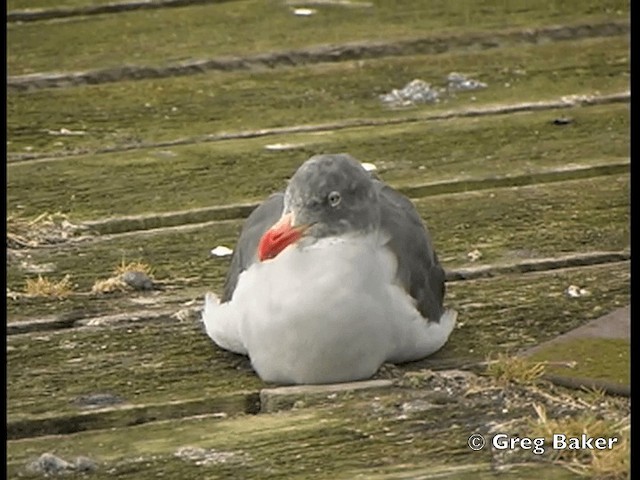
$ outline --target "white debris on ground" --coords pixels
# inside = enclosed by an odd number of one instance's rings
[[[225,451],[219,451],[212,449],[206,449],[199,447],[189,446],[185,446],[178,449],[174,454],[177,457],[183,460],[192,462],[199,466],[205,466],[215,464],[227,463],[232,460],[241,460],[246,459],[247,455],[243,452]]]
[[[376,165],[375,165],[372,163],[366,162],[362,162],[361,164],[364,169],[369,172],[374,171],[378,170],[377,169]]]
[[[212,256],[221,257],[232,255],[233,251],[233,250],[225,246],[218,246],[213,249],[209,252]]]
[[[177,311],[171,316],[180,322],[192,322],[196,323],[202,320],[202,311],[203,309],[200,298],[196,299],[192,299],[182,303],[182,308]]]
[[[19,267],[22,270],[29,273],[39,274],[50,273],[55,272],[57,268],[54,263],[50,263],[38,264],[23,260],[20,262]],[[31,255],[27,255],[27,258],[31,258]]]
[[[309,16],[314,15],[317,11],[318,10],[307,8],[296,8],[294,9],[293,10],[293,14],[297,16]]]
[[[450,91],[466,91],[487,88],[487,84],[474,79],[467,78],[467,77],[457,72],[453,72],[448,75],[447,80],[447,89]]]
[[[300,0],[287,0],[284,4],[291,6],[296,6],[302,3],[308,6],[310,5],[319,6],[339,6],[346,7],[365,8],[369,8],[375,6],[372,2],[363,1],[345,0],[306,0],[301,2]]]
[[[421,79],[415,79],[410,82],[401,89],[394,89],[389,93],[383,94],[379,96],[380,100],[385,104],[392,107],[405,107],[418,104],[433,103],[437,103],[453,92],[468,91],[487,88],[487,84],[456,72],[451,72],[446,79],[446,87],[441,87],[435,86]]]
[[[482,253],[477,249],[475,249],[467,253],[467,258],[472,262],[474,262],[482,258]]]
[[[86,135],[86,132],[81,130],[75,130],[77,131],[67,129],[65,128],[61,128],[58,130],[47,130],[47,133],[51,135],[58,136],[81,136]]]
[[[390,93],[379,95],[382,102],[391,106],[410,106],[415,104],[430,103],[438,102],[443,89],[435,89],[428,83],[420,79],[414,79],[401,89],[393,89]]]
[[[202,308],[194,307],[189,308],[184,308],[177,311],[171,316],[179,322],[197,322],[201,320]]]
[[[269,144],[263,147],[267,150],[276,151],[289,150],[304,147],[305,145],[306,144],[294,143],[277,143],[273,144]]]
[[[590,294],[590,293],[587,289],[574,285],[570,285],[565,291],[565,293],[568,297],[573,298],[578,298],[591,295]]]
[[[41,474],[47,477],[51,475],[55,475],[60,473],[73,471],[80,472],[89,472],[95,470],[97,467],[96,462],[87,457],[78,457],[72,462],[67,461],[50,453],[46,452],[41,455],[38,459],[33,461],[27,465],[27,470],[32,473]]]

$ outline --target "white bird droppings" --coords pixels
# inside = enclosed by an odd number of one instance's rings
[[[372,163],[364,162],[363,164],[362,162],[362,167],[367,171],[376,171],[377,169],[376,165],[375,165]]]
[[[233,250],[225,246],[218,246],[211,250],[211,255],[219,257],[230,256],[233,252]]]
[[[309,16],[313,15],[318,12],[316,11],[318,10],[307,8],[294,8],[293,11],[294,15],[299,16]]]

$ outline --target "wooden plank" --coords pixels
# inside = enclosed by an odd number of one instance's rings
[[[91,84],[91,85],[133,80],[166,78],[201,74],[210,71],[260,70],[266,68],[275,68],[317,63],[336,62],[355,59],[361,60],[391,55],[436,54],[452,49],[457,50],[493,49],[503,45],[531,43],[623,35],[629,32],[629,21],[615,22],[608,21],[603,23],[544,27],[539,29],[515,30],[484,35],[408,39],[395,42],[369,42],[349,43],[344,45],[315,47],[308,49],[260,54],[243,57],[225,57],[182,61],[161,66],[121,66],[78,72],[41,73],[8,77],[7,88],[11,91],[30,91],[45,88],[63,88]]]
[[[417,390],[404,387],[387,396],[358,395],[350,399],[328,400],[325,408],[296,410],[275,415],[243,416],[227,419],[204,417],[167,422],[158,422],[116,431],[97,431],[57,437],[55,450],[51,448],[52,437],[8,442],[8,465],[10,474],[25,473],[24,465],[44,451],[54,450],[63,459],[85,454],[99,462],[97,470],[90,475],[96,478],[154,478],[159,475],[175,478],[189,478],[206,475],[210,478],[357,478],[361,476],[378,479],[417,478],[468,478],[533,479],[533,474],[555,479],[575,478],[556,468],[529,465],[519,469],[496,472],[491,466],[491,455],[488,451],[471,452],[466,445],[467,437],[478,422],[454,411],[464,405],[475,404],[485,409],[496,409],[495,421],[503,421],[513,415],[500,414],[496,405],[486,401],[461,400],[438,405],[428,404]],[[412,405],[421,406],[422,411],[411,411]]]
[[[243,358],[216,348],[197,322],[181,323],[176,321],[172,324],[136,325],[120,328],[84,328],[13,336],[9,350],[11,374],[10,400],[11,436],[17,436],[72,432],[95,428],[141,423],[149,420],[216,412],[236,413],[250,410],[256,390],[261,383]],[[90,399],[97,397],[113,399],[103,405]]]
[[[441,259],[447,269],[458,269],[490,264],[513,263],[558,256],[568,252],[624,251],[630,248],[629,175],[625,174],[522,187],[492,189],[429,197],[415,201],[418,210],[428,224]],[[9,321],[21,320],[26,315],[83,311],[87,312],[118,311],[141,307],[133,301],[140,296],[157,305],[167,305],[162,298],[176,309],[192,295],[200,297],[206,287],[217,291],[221,288],[229,262],[228,257],[212,258],[208,252],[218,244],[233,248],[241,225],[240,221],[210,223],[135,235],[120,235],[97,241],[76,243],[53,248],[35,249],[9,264],[7,270],[8,287],[16,292],[22,290],[26,278],[34,277],[36,266],[48,264],[57,272],[70,273],[78,295],[62,300],[49,300],[22,298],[8,301]],[[130,299],[125,295],[98,297],[87,294],[97,279],[110,277],[112,270],[123,261],[142,260],[153,266],[157,280],[161,281],[163,290],[135,295]],[[482,257],[474,263],[468,254],[477,249]],[[51,273],[50,277],[57,277],[62,273]]]
[[[174,418],[177,409],[187,415],[201,412],[207,406],[215,411],[237,412],[263,384],[255,375],[246,359],[215,347],[195,319],[184,322],[75,328],[51,332],[38,332],[8,336],[8,427],[9,431],[34,434],[48,433],[42,428],[104,428],[109,421],[119,425],[151,418]],[[448,344],[432,358],[401,367],[409,370],[436,365],[440,362],[455,359],[484,359],[489,353],[512,352],[534,345],[583,324],[600,315],[623,305],[629,300],[629,262],[615,264],[452,283],[448,288],[447,303],[459,311],[459,323]],[[87,416],[82,399],[95,394],[108,394],[135,408],[106,408]],[[577,284],[590,291],[591,295],[575,299],[564,293],[570,284]],[[166,407],[154,409],[153,417],[140,414],[149,403]],[[195,400],[204,399],[223,399],[215,407]]]
[[[485,429],[488,415],[493,423],[507,428],[533,428],[525,421],[531,414],[531,402],[544,402],[551,412],[573,413],[594,406],[578,394],[572,402],[561,392],[538,387],[499,386],[467,372],[453,371],[433,372],[418,363],[409,365],[395,373],[395,386],[384,390],[354,392],[336,395],[335,388],[329,387],[320,403],[298,403],[293,410],[269,415],[240,415],[227,418],[219,414],[166,422],[156,421],[134,427],[90,431],[74,435],[56,436],[53,448],[52,437],[34,438],[10,441],[8,447],[8,464],[11,472],[24,472],[24,465],[43,452],[53,451],[64,459],[84,454],[98,463],[97,478],[118,473],[119,477],[157,475],[188,477],[209,458],[207,473],[251,478],[259,472],[263,479],[266,470],[275,478],[300,478],[332,472],[340,479],[367,472],[375,478],[393,478],[426,474],[423,463],[426,454],[431,460],[429,468],[441,474],[441,478],[461,478],[461,466],[483,470],[500,459],[494,451],[470,452],[465,444],[470,432]],[[548,281],[549,275],[538,276],[531,286],[539,292]],[[577,299],[553,302],[559,311]],[[616,270],[609,268],[594,275],[611,275]],[[523,281],[513,291],[516,295],[522,293]],[[616,408],[624,409],[624,402],[616,402]],[[573,277],[578,271],[566,271],[566,275]],[[516,478],[528,478],[519,472]],[[551,293],[556,288],[552,278]],[[218,461],[223,456],[231,462]]]
[[[512,187],[564,181],[583,178],[589,178],[605,175],[614,175],[629,172],[630,164],[626,159],[616,162],[612,161],[588,166],[573,166],[543,170],[533,173],[475,178],[458,178],[447,181],[408,185],[397,187],[400,192],[413,199],[442,194],[506,187]],[[259,205],[260,201],[255,203],[233,204],[170,212],[113,217],[83,222],[82,226],[94,233],[103,234],[112,234],[133,233],[140,230],[153,230],[163,228],[181,227],[191,224],[246,218]]]
[[[324,409],[317,411],[302,410],[277,415],[242,417],[225,420],[202,418],[166,423],[156,423],[114,432],[92,432],[73,436],[57,437],[56,453],[61,456],[90,455],[101,463],[100,471],[108,470],[119,478],[148,478],[161,472],[170,477],[188,478],[204,473],[195,463],[182,460],[175,455],[181,447],[196,446],[211,452],[228,452],[229,462],[210,462],[205,472],[223,477],[260,478],[308,478],[309,475],[367,468],[379,473],[385,466],[401,465],[409,460],[415,462],[420,452],[441,451],[442,442],[456,435],[464,435],[460,427],[454,428],[448,433],[441,428],[436,431],[440,440],[428,439],[424,431],[416,430],[402,434],[388,429],[391,424],[417,424],[419,419],[405,422],[393,419],[400,413],[391,411],[389,417],[378,420],[369,417],[365,401],[372,398],[362,397],[348,405],[335,405],[335,411]],[[34,439],[9,443],[10,472],[17,473],[24,470],[23,464],[38,455],[51,439]],[[467,464],[487,463],[488,455],[469,455],[461,443],[449,455]],[[378,451],[378,459],[372,455],[374,449]],[[407,441],[414,436],[415,442]]]
[[[376,164],[385,181],[398,185],[419,181],[441,181],[462,176],[483,176],[526,173],[548,167],[571,164],[588,165],[589,160],[600,162],[609,158],[627,158],[629,137],[629,114],[627,105],[616,104],[564,110],[560,112],[539,112],[517,115],[462,119],[375,128],[362,128],[322,135],[307,134],[295,139],[304,145],[299,149],[274,151],[263,148],[267,144],[293,140],[290,136],[236,141],[175,147],[169,151],[155,149],[96,156],[86,156],[40,164],[11,164],[8,169],[8,202],[10,214],[20,210],[28,216],[57,211],[68,212],[75,221],[128,214],[181,210],[225,203],[256,201],[281,188],[298,166],[312,154],[322,151],[327,152],[348,151],[358,159]],[[560,115],[570,115],[574,120],[573,125],[555,126],[552,121]],[[66,194],[58,194],[63,184]],[[109,182],[98,180],[109,177]]]
[[[148,64],[214,56],[236,55],[326,43],[342,43],[378,37],[379,31],[385,31],[385,39],[399,39],[424,36],[425,31],[435,35],[455,32],[462,27],[468,32],[524,27],[529,28],[550,23],[611,21],[628,18],[628,5],[617,0],[580,2],[575,0],[565,2],[550,9],[546,3],[533,3],[524,8],[515,8],[507,4],[485,8],[481,4],[463,5],[445,3],[429,6],[418,0],[407,2],[401,9],[392,3],[382,3],[366,11],[351,8],[319,7],[321,13],[310,18],[301,18],[292,14],[291,7],[279,2],[273,3],[255,0],[249,1],[196,6],[185,8],[120,13],[116,15],[81,17],[65,22],[9,24],[7,34],[10,48],[7,58],[8,69],[14,76],[42,71],[85,70],[99,65],[111,67],[126,64]],[[114,30],[131,40],[126,42],[116,40],[113,35]],[[177,35],[186,29],[190,32],[176,41]],[[42,37],[49,38],[51,42],[41,42]],[[287,31],[286,38],[276,33]],[[254,32],[249,38],[244,34],[248,31]],[[78,42],[76,38],[85,38],[85,42]],[[169,36],[165,32],[177,32]]]
[[[118,234],[66,240],[54,246],[8,250],[7,381],[8,477],[41,478],[55,473],[31,468],[61,457],[62,476],[102,478],[337,478],[564,479],[576,476],[555,463],[597,476],[597,466],[614,467],[623,478],[629,455],[629,399],[558,387],[543,381],[505,380],[480,366],[500,364],[495,354],[516,354],[630,304],[629,119],[629,5],[619,1],[500,3],[377,2],[357,8],[308,2],[316,13],[304,18],[292,14],[293,2],[247,1],[8,24],[8,213],[32,217],[60,210],[74,222],[93,221],[95,226],[116,225]],[[459,322],[446,347],[429,359],[395,367],[386,364],[370,382],[336,386],[279,388],[258,379],[246,358],[218,349],[204,333],[199,317],[204,291],[220,291],[230,258],[211,258],[208,251],[220,243],[232,247],[250,206],[282,186],[299,164],[314,153],[344,151],[377,165],[380,176],[415,199],[447,271],[446,304],[459,310]],[[603,452],[501,451],[490,446],[473,453],[467,444],[470,433],[546,436],[550,428],[575,436],[587,432],[620,439],[614,459],[597,456]],[[443,88],[447,74],[457,71],[487,83],[489,88],[447,95],[440,103],[398,110],[382,107],[379,96],[418,77]],[[99,295],[89,293],[95,279],[108,277],[117,264],[138,259],[154,266],[156,290]],[[70,273],[75,292],[61,300],[25,297],[19,291],[39,272],[56,279]],[[627,362],[616,349],[598,345],[612,378],[625,380]],[[17,93],[14,86],[59,86],[77,81],[109,83]],[[88,5],[88,0],[64,0],[58,5]],[[27,4],[10,0],[9,10]]]
[[[197,76],[90,86],[79,89],[60,89],[10,94],[7,99],[9,144],[7,148],[10,155],[44,153],[54,155],[133,148],[165,142],[164,148],[172,148],[171,143],[202,141],[216,132],[230,134],[268,128],[324,123],[336,120],[335,113],[339,104],[339,122],[350,123],[418,116],[465,108],[479,108],[497,103],[507,104],[556,99],[564,95],[623,92],[629,89],[628,36],[612,37],[563,42],[561,49],[555,43],[495,49],[490,52],[461,52],[344,62],[249,73],[205,74]],[[411,109],[392,110],[382,105],[378,96],[404,86],[415,78],[420,78],[438,87],[446,87],[446,77],[456,70],[487,83],[486,89],[447,95],[440,103],[418,106]],[[62,128],[81,134],[60,134]]]

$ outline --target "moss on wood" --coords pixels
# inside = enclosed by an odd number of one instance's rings
[[[382,30],[388,40],[454,32],[462,28],[468,31],[497,30],[571,21],[601,21],[628,17],[629,5],[619,0],[595,1],[535,2],[523,7],[515,7],[508,3],[497,4],[488,0],[472,3],[442,1],[426,5],[419,0],[406,1],[400,9],[395,2],[381,2],[371,9],[321,7],[319,14],[306,19],[293,15],[290,7],[284,4],[255,0],[198,6],[188,8],[145,11],[77,18],[65,22],[8,24],[8,69],[13,76],[41,71],[82,70],[97,66],[115,66],[124,64],[149,64],[226,55],[233,55],[289,49],[291,45],[306,46],[327,43],[341,43],[378,37]]]
[[[313,124],[354,118],[391,119],[422,112],[434,112],[471,105],[479,106],[497,102],[503,103],[544,100],[570,94],[613,93],[629,89],[629,41],[627,36],[564,42],[561,48],[554,44],[530,45],[497,49],[489,52],[452,53],[325,64],[270,71],[248,73],[208,74],[159,80],[150,80],[11,94],[7,98],[9,154],[36,152],[59,154],[85,149],[91,150],[132,146],[201,136],[218,132],[228,132],[302,124]],[[489,84],[486,89],[446,96],[442,102],[406,110],[390,110],[382,105],[378,96],[404,86],[416,77],[440,87],[445,86],[447,74],[458,71]],[[75,135],[61,135],[60,129],[84,133]],[[170,162],[170,156],[158,160]]]
[[[96,393],[111,393],[132,404],[155,403],[225,395],[258,388],[262,385],[245,358],[223,351],[215,346],[196,322],[176,322],[126,325],[119,328],[97,327],[9,336],[8,342],[8,413],[10,421],[42,416],[53,411],[58,415],[81,411],[73,402],[80,396]],[[439,352],[425,361],[405,365],[401,368],[410,370],[451,358],[483,358],[492,351],[513,352],[531,346],[565,332],[629,302],[629,262],[611,265],[453,283],[448,287],[447,304],[459,310],[459,323],[448,344]],[[567,296],[565,292],[569,284],[578,284],[590,290],[592,295],[576,299]]]
[[[545,347],[531,356],[531,360],[550,362],[545,371],[551,374],[567,377],[575,377],[602,380],[627,386],[630,382],[630,359],[631,348],[629,340],[597,338],[577,338]],[[574,366],[568,367],[561,364],[575,362]]]
[[[627,105],[608,105],[558,111],[540,112],[478,119],[470,118],[372,128],[360,128],[322,135],[303,134],[295,139],[304,144],[298,149],[274,152],[264,148],[268,143],[291,142],[291,136],[172,147],[168,159],[163,149],[142,149],[130,152],[81,157],[42,163],[11,164],[8,169],[7,199],[9,212],[21,211],[28,216],[38,215],[45,211],[63,211],[75,221],[109,216],[188,209],[225,203],[254,201],[284,187],[286,181],[300,164],[312,154],[347,151],[360,160],[376,163],[384,180],[396,185],[420,182],[446,180],[462,175],[486,177],[539,171],[543,168],[598,163],[606,159],[627,157],[629,141],[629,114]],[[561,115],[571,115],[575,123],[565,126],[552,125],[553,120]]]
[[[571,252],[624,251],[630,246],[629,175],[615,175],[525,187],[493,189],[432,197],[416,200],[416,206],[430,229],[437,250],[444,265],[448,269],[545,257],[555,257]],[[209,289],[220,292],[229,264],[229,257],[211,257],[209,251],[219,244],[234,248],[241,225],[239,220],[155,233],[151,232],[113,237],[109,239],[30,251],[29,264],[52,264],[59,274],[69,274],[81,294],[70,300],[43,300],[23,298],[8,301],[9,321],[36,314],[43,315],[81,310],[98,312],[105,309],[110,312],[134,308],[137,298],[160,301],[160,297],[175,296],[176,302]],[[95,281],[108,275],[123,259],[127,261],[141,260],[152,266],[156,278],[164,283],[165,292],[103,296],[87,295]],[[23,261],[16,260],[8,265],[7,276],[9,289],[21,291],[27,279],[36,276],[24,270]],[[476,250],[483,256],[475,262],[470,259],[469,253]]]

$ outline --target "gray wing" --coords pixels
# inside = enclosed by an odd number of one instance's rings
[[[397,280],[416,301],[419,312],[430,321],[438,322],[443,312],[443,302],[445,291],[445,273],[439,262],[433,247],[429,233],[413,204],[410,200],[384,183],[374,180],[379,187],[381,211],[381,228],[390,238],[387,245],[398,258]]]
[[[226,302],[231,299],[236,286],[239,275],[251,265],[257,261],[257,249],[261,237],[271,226],[277,222],[281,215],[283,210],[283,193],[274,193],[253,211],[249,216],[243,225],[236,247],[232,256],[230,267],[225,282],[221,302]]]

